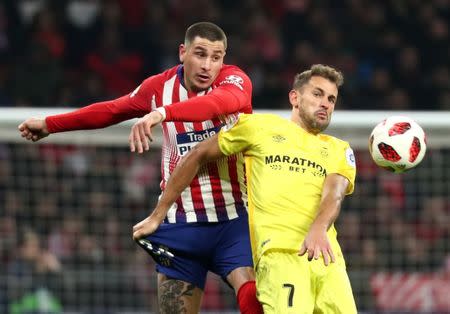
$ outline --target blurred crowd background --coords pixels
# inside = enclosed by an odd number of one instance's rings
[[[160,168],[160,151],[156,149],[138,157],[125,148],[26,143],[22,144],[0,144],[0,313],[28,313],[24,309],[31,299],[43,302],[39,292],[50,292],[53,298],[45,297],[47,308],[58,305],[70,314],[143,313],[156,312],[156,275],[152,259],[132,241],[132,226],[148,215],[159,194]],[[432,304],[430,313],[450,313],[450,240],[450,149],[432,149],[419,167],[403,175],[394,175],[375,166],[367,150],[355,150],[358,172],[355,194],[346,199],[337,223],[338,234],[346,260],[356,299],[361,313],[393,313],[380,311],[385,306],[392,309],[391,300],[399,297],[401,313],[418,313],[427,304]],[[237,310],[233,291],[216,276],[210,276],[202,309],[218,313]],[[406,278],[379,278],[385,274],[406,274]],[[415,302],[414,311],[404,311],[407,301]],[[386,292],[390,295],[383,303],[377,294]],[[418,273],[425,276],[423,280],[407,277]],[[24,311],[12,312],[14,307]],[[431,283],[435,278],[443,281]],[[383,291],[377,290],[380,284]]]
[[[224,28],[229,40],[226,63],[240,65],[254,81],[254,109],[289,109],[287,94],[294,74],[317,62],[336,66],[344,72],[346,81],[340,95],[338,109],[360,110],[450,110],[450,0],[347,0],[343,1],[321,0],[159,0],[2,0],[0,4],[0,107],[78,107],[130,93],[143,79],[178,63],[178,46],[183,40],[186,27],[200,20],[212,21]],[[138,313],[156,311],[156,276],[153,262],[131,239],[132,226],[148,214],[159,194],[160,154],[157,148],[142,156],[131,155],[126,148],[44,144],[0,143],[0,313],[21,314],[46,309],[48,313]],[[413,296],[412,302],[434,303],[427,308],[440,313],[450,313],[450,305],[446,298],[450,292],[450,150],[433,148],[420,167],[402,176],[394,176],[375,167],[366,150],[356,150],[358,174],[355,194],[347,199],[337,225],[359,309],[368,313],[380,313],[383,308],[379,286],[390,287],[390,300],[399,292]],[[202,309],[212,312],[237,311],[234,294],[218,277],[210,276]],[[393,282],[383,274],[421,274],[427,277],[399,279]],[[426,282],[431,288],[426,294],[411,287],[424,287]]]
[[[286,92],[291,85],[294,73],[304,70],[314,63],[323,63],[335,66],[345,72],[346,82],[341,93],[340,109],[450,110],[450,40],[449,35],[450,5],[448,0],[348,0],[342,1],[320,0],[105,0],[3,0],[0,4],[0,105],[7,106],[77,107],[101,100],[114,98],[130,92],[146,77],[178,63],[178,46],[183,40],[186,27],[200,20],[213,21],[222,27],[230,38],[226,63],[240,65],[250,76],[254,85],[254,108],[287,108]]]

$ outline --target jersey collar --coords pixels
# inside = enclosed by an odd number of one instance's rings
[[[177,76],[179,80],[181,85],[187,90],[186,85],[185,87],[184,76],[184,68],[183,64],[180,64],[177,69]]]

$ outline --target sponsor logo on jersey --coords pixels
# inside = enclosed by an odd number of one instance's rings
[[[276,163],[283,164],[289,164],[289,171],[305,173],[308,168],[311,172],[314,176],[326,176],[327,172],[325,168],[321,165],[315,162],[305,158],[299,157],[293,157],[286,155],[270,155],[265,157],[265,164],[269,165],[274,169],[272,164]],[[281,170],[281,166],[279,168],[275,170]]]
[[[225,79],[219,83],[219,85],[228,84],[232,84],[239,88],[239,89],[243,90],[243,86],[242,86],[244,82],[243,78],[237,75],[230,75],[226,77],[225,78]]]
[[[200,142],[218,133],[221,127],[220,126],[212,128],[206,130],[189,132],[178,134],[176,136],[177,146],[179,155],[182,156],[189,152],[196,145]]]

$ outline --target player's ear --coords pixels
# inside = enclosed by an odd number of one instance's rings
[[[186,44],[180,44],[179,47],[179,59],[182,64],[184,61],[187,49],[188,48],[184,45]]]
[[[293,107],[294,108],[298,108],[299,104],[299,98],[300,96],[298,91],[294,89],[292,89],[289,93],[289,99],[290,103]]]

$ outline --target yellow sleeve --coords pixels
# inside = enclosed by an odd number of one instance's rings
[[[253,117],[255,115],[244,114],[240,114],[239,117],[235,123],[231,125],[225,125],[220,131],[218,135],[218,139],[219,147],[223,154],[228,156],[231,155],[248,150],[252,144],[253,133],[255,135],[255,125]]]
[[[356,174],[356,166],[355,157],[353,151],[350,147],[348,143],[344,142],[344,144],[337,145],[336,158],[336,163],[334,163],[333,167],[329,173],[336,173],[341,175],[347,178],[350,184],[347,189],[346,194],[352,194],[354,190],[354,186]]]

